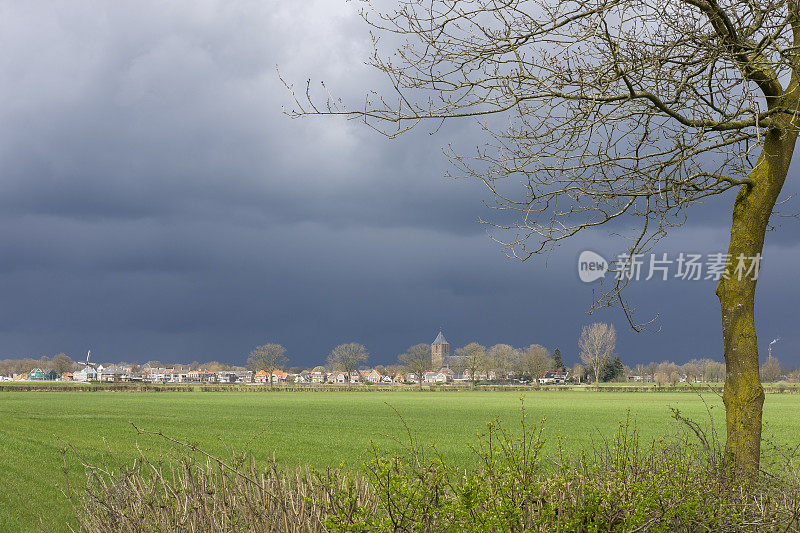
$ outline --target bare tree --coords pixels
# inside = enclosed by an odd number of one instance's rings
[[[691,205],[710,196],[735,192],[730,241],[716,289],[720,301],[727,376],[724,395],[728,437],[725,454],[745,476],[758,472],[763,399],[754,322],[756,275],[769,221],[786,178],[797,138],[800,103],[800,0],[430,0],[397,0],[398,9],[384,13],[368,6],[362,15],[376,35],[395,34],[404,40],[399,49],[384,55],[377,36],[369,62],[386,75],[392,89],[384,94],[371,93],[351,110],[334,97],[313,98],[310,84],[302,96],[296,94],[293,115],[340,115],[359,120],[391,137],[400,134],[425,121],[438,125],[451,118],[478,117],[489,141],[472,154],[448,153],[460,174],[483,180],[503,213],[520,213],[516,222],[498,224],[500,240],[521,260],[554,247],[560,241],[607,223],[634,228],[628,252],[631,256],[649,249],[673,227],[682,224]],[[597,306],[620,304],[632,326],[640,330],[620,292],[631,279],[624,275],[598,294]],[[747,275],[733,275],[744,262]]]
[[[327,358],[327,365],[333,369],[347,373],[348,384],[352,379],[352,373],[356,371],[359,366],[365,363],[368,359],[369,353],[363,345],[356,343],[349,343],[339,345],[333,349]]]
[[[521,351],[507,344],[497,344],[488,349],[487,353],[489,364],[495,371],[498,377],[502,376],[502,379],[508,379],[510,375],[516,372],[520,365]]]
[[[679,381],[679,366],[670,361],[664,361],[657,365],[654,375],[655,382],[659,385],[663,385],[667,383],[674,385]]]
[[[701,381],[702,373],[699,365],[693,360],[680,366],[680,372],[686,376],[686,381],[689,383],[693,383]]]
[[[16,361],[15,369],[14,372],[18,374],[26,374],[30,373],[32,369],[37,367],[40,363],[36,360],[31,358],[25,358]]]
[[[581,359],[587,366],[591,366],[593,371],[596,385],[600,380],[600,373],[603,365],[607,363],[614,353],[616,342],[616,333],[613,325],[609,325],[604,323],[594,323],[583,327],[578,343]]]
[[[248,368],[254,372],[261,371],[266,371],[269,378],[269,386],[272,387],[273,381],[273,373],[288,362],[285,356],[285,349],[282,345],[275,343],[268,343],[263,345],[258,346],[251,351],[247,361]]]
[[[54,371],[55,371],[60,375],[66,372],[69,372],[75,369],[76,365],[74,361],[65,354],[64,353],[60,353],[55,355],[50,363],[50,365]]]
[[[418,384],[420,389],[422,388],[422,380],[424,373],[432,369],[431,348],[429,344],[422,343],[411,346],[405,353],[398,355],[398,360],[408,372],[414,373],[417,377]]]
[[[532,382],[537,382],[537,379],[547,372],[555,369],[555,362],[547,348],[537,344],[533,344],[524,350],[522,356],[523,366],[525,370],[531,377]]]
[[[572,378],[577,380],[580,385],[584,376],[585,367],[579,363],[575,363],[572,368]]]
[[[475,342],[472,342],[461,348],[456,349],[450,364],[457,370],[464,373],[469,376],[471,387],[474,387],[476,379],[481,373],[485,371],[488,365],[488,360],[485,347]]]
[[[706,370],[707,374],[706,375],[708,381],[720,382],[724,382],[726,379],[726,365],[722,363],[716,361],[712,361],[708,366]]]
[[[697,376],[700,382],[720,382],[725,380],[725,366],[717,361],[707,358],[695,359],[689,360],[689,364],[697,367]],[[687,378],[691,376],[691,372],[687,372],[685,368],[683,372],[687,373]],[[654,366],[658,365],[652,364]]]
[[[244,368],[238,366],[227,363],[223,363],[216,361],[211,361],[202,365],[198,365],[198,369],[202,367],[203,368],[208,371],[216,372],[223,371],[236,370],[240,370]]]
[[[780,363],[776,357],[770,356],[763,364],[760,369],[760,376],[763,381],[769,383],[774,383],[784,378],[786,371],[785,367]]]

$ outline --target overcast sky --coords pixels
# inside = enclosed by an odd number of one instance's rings
[[[301,84],[308,78],[325,81],[336,94],[353,100],[382,81],[364,65],[370,37],[351,4],[342,0],[148,1],[0,1],[0,295],[0,358],[49,355],[62,351],[77,359],[91,348],[97,361],[223,361],[241,364],[253,346],[269,341],[283,343],[294,365],[321,363],[334,345],[355,340],[368,346],[372,363],[391,363],[407,345],[432,341],[441,326],[453,347],[469,343],[559,346],[567,362],[576,362],[580,327],[596,319],[614,323],[619,332],[618,352],[626,363],[709,356],[721,360],[720,315],[712,281],[640,282],[629,294],[642,318],[657,315],[661,333],[632,333],[618,309],[587,316],[593,286],[579,281],[576,264],[579,252],[587,248],[610,254],[616,251],[606,232],[588,234],[541,259],[524,263],[507,259],[477,220],[488,215],[480,201],[488,199],[478,183],[443,178],[448,167],[440,149],[451,141],[467,149],[481,139],[474,122],[453,123],[432,136],[426,128],[391,142],[356,124],[332,119],[289,120],[281,110],[291,102],[275,71]],[[782,337],[774,352],[784,363],[800,364],[797,265],[800,249],[800,224],[787,218],[768,237],[756,303],[762,357],[771,338]],[[691,223],[664,242],[658,252],[725,252],[732,196],[697,209]],[[797,164],[789,176],[788,194],[797,190]],[[794,199],[784,209],[800,211]]]

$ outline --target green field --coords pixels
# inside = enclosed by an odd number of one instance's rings
[[[499,392],[495,391],[427,392],[397,392],[233,392],[227,393],[177,392],[147,393],[117,392],[0,392],[0,531],[34,530],[63,531],[71,521],[71,509],[60,491],[64,484],[58,438],[67,442],[92,461],[102,460],[106,444],[123,459],[133,459],[137,445],[152,452],[168,445],[157,438],[137,435],[130,423],[198,444],[213,453],[224,454],[226,445],[240,448],[253,439],[249,447],[259,461],[274,456],[288,467],[306,463],[319,467],[342,465],[357,469],[368,457],[370,439],[386,450],[397,446],[391,437],[402,437],[404,430],[395,408],[423,443],[433,442],[447,459],[469,468],[474,462],[467,444],[476,442],[476,434],[495,415],[511,425],[519,421],[520,396],[524,394],[526,407],[532,420],[547,416],[546,436],[565,435],[567,449],[576,450],[613,431],[629,411],[647,440],[676,431],[669,407],[679,408],[685,415],[707,422],[706,404],[694,393],[643,393],[572,391]],[[769,394],[765,406],[766,435],[784,444],[800,441],[800,395]],[[720,430],[725,422],[720,397],[709,392],[705,398]],[[73,456],[69,462],[76,482],[82,478],[77,460]]]

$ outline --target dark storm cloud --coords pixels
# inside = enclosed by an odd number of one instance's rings
[[[29,2],[6,6],[0,26],[5,51],[0,61],[0,250],[0,357],[65,351],[76,357],[90,346],[99,359],[184,361],[216,359],[241,363],[251,347],[268,339],[285,344],[295,364],[320,363],[334,344],[354,340],[367,344],[375,362],[389,363],[409,344],[431,341],[440,325],[456,346],[469,342],[558,345],[572,362],[579,328],[595,318],[615,322],[621,331],[620,352],[626,361],[720,355],[719,320],[712,282],[642,284],[630,292],[642,316],[660,315],[661,335],[635,335],[624,330],[623,316],[613,310],[586,317],[592,290],[578,281],[574,261],[585,247],[609,254],[621,247],[604,233],[586,235],[536,262],[508,261],[477,222],[485,194],[476,182],[442,179],[447,167],[440,148],[450,142],[468,151],[481,141],[472,123],[450,123],[433,136],[425,128],[391,142],[354,123],[337,120],[289,120],[280,109],[290,101],[274,70],[277,63],[288,80],[323,79],[342,96],[357,102],[366,87],[383,83],[360,63],[367,53],[368,37],[349,4],[337,2],[137,2],[107,4]],[[789,308],[798,295],[794,262],[799,248],[797,222],[787,219],[784,227],[770,235],[758,302],[762,337],[783,336],[782,360],[797,363],[799,340]],[[663,243],[664,250],[723,251],[731,197],[706,203],[692,212],[694,224]]]

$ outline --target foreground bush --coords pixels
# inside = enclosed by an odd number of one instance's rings
[[[622,423],[615,437],[574,458],[544,458],[542,428],[529,425],[523,408],[520,427],[513,432],[494,420],[473,450],[479,460],[479,467],[468,473],[444,462],[434,448],[421,448],[410,431],[402,452],[386,454],[376,449],[363,477],[338,470],[318,471],[307,468],[284,473],[274,461],[260,469],[244,455],[233,454],[230,463],[158,433],[184,451],[178,463],[142,456],[132,465],[95,466],[85,463],[89,490],[79,495],[67,489],[80,527],[86,531],[626,531],[800,531],[800,495],[791,457],[785,457],[779,478],[765,474],[760,481],[745,486],[735,483],[719,462],[720,453],[713,438],[708,438],[694,422],[684,421],[688,431],[681,436],[642,446],[634,424]]]

